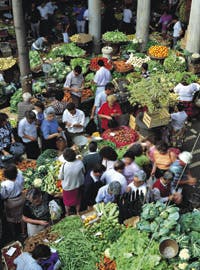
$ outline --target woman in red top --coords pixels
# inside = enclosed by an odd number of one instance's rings
[[[98,114],[101,119],[101,124],[102,130],[104,130],[108,129],[108,123],[110,119],[111,121],[113,116],[114,117],[116,118],[122,114],[122,112],[120,106],[117,102],[117,100],[116,96],[112,95],[109,95],[107,98],[107,102],[102,105],[98,113]]]

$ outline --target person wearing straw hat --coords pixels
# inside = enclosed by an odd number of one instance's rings
[[[190,152],[184,151],[179,154],[178,159],[177,159],[173,162],[169,168],[169,169],[173,174],[174,172],[174,178],[172,184],[172,185],[175,189],[177,186],[181,186],[186,184],[189,185],[195,185],[197,180],[193,177],[192,176],[189,170],[186,168],[188,164],[190,164],[192,160],[192,155]]]

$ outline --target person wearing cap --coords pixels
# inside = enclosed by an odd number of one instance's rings
[[[140,196],[142,193],[144,197],[146,197],[147,191],[147,187],[145,182],[146,180],[146,173],[142,170],[137,170],[139,171],[135,172],[133,179],[133,181],[129,184],[127,188],[127,192],[133,192],[134,190],[135,194],[138,192]]]
[[[50,149],[57,149],[56,146],[56,139],[59,135],[60,137],[60,132],[63,130],[59,126],[58,122],[55,117],[55,112],[53,108],[51,107],[49,107],[45,109],[44,114],[45,118],[42,123],[41,125],[42,139],[42,148],[43,150]]]
[[[96,203],[105,202],[103,203],[114,202],[116,197],[117,196],[121,193],[121,185],[118,181],[114,181],[100,188],[97,194],[96,199],[95,198]]]
[[[178,186],[181,186],[186,184],[189,185],[195,185],[197,180],[195,179],[197,178],[192,177],[189,170],[186,167],[186,171],[185,168],[186,166],[191,163],[192,159],[192,155],[190,152],[184,151],[178,155],[178,159],[177,159],[173,162],[169,168],[169,169],[173,174],[174,172],[174,178],[172,184],[173,187],[176,188],[178,184]]]
[[[125,193],[127,188],[127,181],[124,175],[122,174],[125,167],[124,161],[118,160],[114,163],[114,169],[111,168],[111,169],[105,171],[102,176],[100,180],[106,184],[110,184],[111,182],[118,181],[121,185],[121,194]]]

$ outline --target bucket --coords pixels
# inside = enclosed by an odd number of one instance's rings
[[[170,259],[174,257],[178,254],[179,248],[178,244],[175,240],[169,239],[165,239],[167,240],[164,240],[160,243],[159,248],[160,254],[167,259]]]

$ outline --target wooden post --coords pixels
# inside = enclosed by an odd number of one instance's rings
[[[32,92],[32,77],[30,69],[29,58],[29,54],[26,37],[25,24],[23,12],[22,7],[22,0],[12,0],[12,7],[14,20],[14,24],[16,36],[18,52],[21,81],[22,87],[23,92]]]

